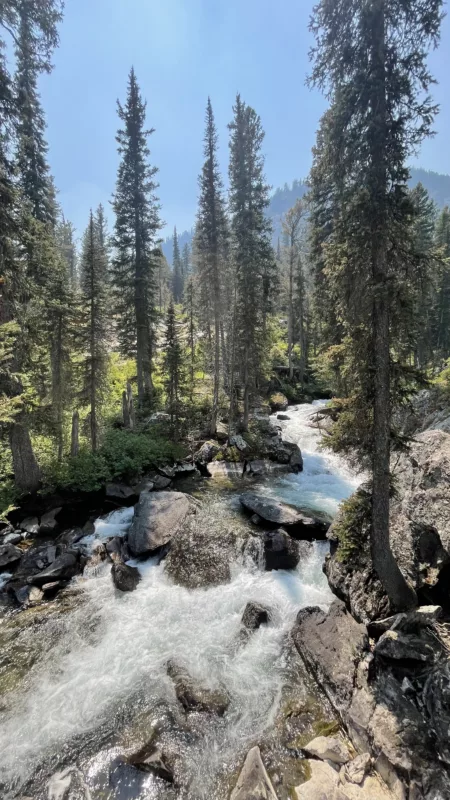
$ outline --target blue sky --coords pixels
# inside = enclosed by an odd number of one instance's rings
[[[65,18],[61,28],[61,44],[54,57],[54,73],[41,79],[41,90],[48,123],[49,158],[65,214],[81,232],[86,225],[90,206],[108,205],[114,188],[117,165],[115,134],[117,127],[116,98],[125,99],[128,70],[133,63],[143,94],[148,102],[148,124],[156,129],[150,140],[152,162],[159,167],[160,196],[166,235],[176,223],[180,231],[191,227],[195,217],[198,175],[202,161],[202,142],[207,95],[211,95],[220,137],[220,156],[225,174],[227,167],[227,126],[236,92],[260,114],[266,133],[265,145],[267,181],[275,188],[307,175],[318,121],[326,105],[322,97],[305,86],[311,40],[307,24],[314,0],[66,0]],[[443,108],[436,124],[437,136],[425,144],[416,163],[428,169],[450,173],[450,100],[448,96],[450,68],[450,21],[444,22],[441,50],[431,55],[431,66],[440,83],[433,92]]]

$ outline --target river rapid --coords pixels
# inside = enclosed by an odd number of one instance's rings
[[[49,800],[131,800],[135,798],[185,798],[189,800],[222,800],[230,791],[226,777],[237,771],[247,750],[262,737],[276,717],[288,669],[285,643],[300,608],[309,605],[327,606],[332,598],[321,568],[328,544],[318,541],[295,571],[262,572],[252,559],[241,557],[233,564],[231,582],[216,587],[190,590],[174,584],[165,572],[165,564],[154,559],[137,565],[143,577],[135,592],[119,595],[113,585],[108,564],[101,564],[76,581],[63,602],[45,614],[32,610],[21,612],[2,634],[2,662],[8,664],[12,678],[0,699],[0,795],[5,798],[45,798]],[[304,472],[267,477],[254,484],[258,490],[298,507],[321,512],[333,517],[340,502],[354,491],[360,481],[339,458],[319,449],[319,432],[309,424],[318,403],[288,408],[289,421],[282,422],[283,438],[299,444],[304,458]],[[174,741],[183,778],[176,791],[159,778],[124,767],[119,757],[140,748],[156,719],[164,719],[176,703],[173,683],[166,673],[169,660],[181,665],[204,687],[225,689],[231,702],[224,716],[193,714],[189,729],[181,727]],[[234,530],[247,534],[250,523],[240,511],[238,496],[243,480],[224,486],[220,481],[204,479],[198,492],[201,503],[194,524],[217,531]],[[248,601],[260,602],[272,610],[270,622],[255,632],[244,648],[237,645],[242,614]],[[97,539],[126,534],[134,511],[128,507],[97,521],[95,534],[84,545],[91,549]]]

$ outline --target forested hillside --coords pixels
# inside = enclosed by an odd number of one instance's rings
[[[291,185],[285,184],[283,188],[276,189],[271,196],[267,213],[272,224],[274,246],[282,234],[282,217],[294,204],[296,200],[304,197],[308,190],[307,181],[295,180]],[[435,202],[438,208],[442,209],[450,204],[450,176],[418,168],[410,168],[410,176],[408,184],[412,189],[420,182],[429,194],[431,199]],[[171,266],[173,257],[173,236],[165,238],[162,248],[165,256]],[[192,243],[194,233],[185,231],[177,236],[181,246]]]

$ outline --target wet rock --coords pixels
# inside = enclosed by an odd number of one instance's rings
[[[238,779],[238,781],[230,796],[230,800],[277,800],[277,796],[271,781],[263,763],[259,747],[254,747],[248,753]]]
[[[95,526],[91,523],[87,523],[83,528],[72,528],[65,531],[57,538],[57,544],[63,547],[67,547],[75,544],[88,535],[95,533]]]
[[[166,561],[166,571],[176,584],[191,588],[200,588],[228,583],[231,578],[230,565],[236,558],[236,550],[235,539],[231,533],[217,535],[195,528],[185,527],[172,541]]]
[[[58,532],[59,524],[56,518],[63,508],[59,507],[46,512],[41,518],[39,528],[39,535],[52,535]]]
[[[186,462],[184,463],[175,465],[174,470],[174,477],[178,478],[198,476],[199,472],[195,464],[196,463]]]
[[[269,402],[272,412],[282,411],[286,411],[288,407],[289,403],[287,397],[280,392],[274,394],[269,398]]]
[[[309,755],[324,761],[329,761],[335,764],[344,765],[350,760],[350,755],[347,747],[341,740],[336,737],[319,736],[308,743],[303,749]]]
[[[167,489],[171,486],[172,481],[170,477],[165,477],[162,475],[155,475],[152,479],[153,487],[154,491],[163,491]]]
[[[270,617],[270,613],[268,609],[257,603],[253,602],[249,602],[246,606],[242,617],[241,624],[247,631],[255,631],[263,624],[268,624]]]
[[[20,529],[31,535],[37,535],[39,531],[39,521],[37,517],[30,517],[23,520],[20,524]]]
[[[280,526],[291,529],[295,529],[295,532],[307,536],[324,538],[328,525],[321,520],[308,516],[302,512],[287,505],[267,497],[264,495],[251,492],[244,492],[239,498],[241,503],[245,509],[257,514],[267,523]]]
[[[116,536],[112,539],[106,542],[105,549],[105,557],[109,556],[113,561],[118,561],[125,562],[129,560],[130,556],[126,540],[124,538]]]
[[[18,603],[25,608],[32,607],[41,603],[44,597],[44,593],[37,586],[24,586],[22,587],[14,587],[13,589],[15,597]]]
[[[369,753],[363,753],[343,766],[340,774],[341,776],[341,782],[348,781],[349,783],[360,784],[363,782],[371,767],[371,758]]]
[[[125,484],[119,483],[108,483],[106,486],[106,496],[113,499],[120,500],[129,500],[129,499],[137,496],[135,489]]]
[[[422,606],[411,612],[392,615],[388,618],[371,621],[367,625],[369,634],[373,638],[378,638],[384,633],[391,629],[398,629],[410,631],[427,626],[439,620],[442,615],[442,606]]]
[[[4,544],[0,546],[0,569],[17,563],[21,558],[23,554],[21,550],[11,544]]]
[[[22,541],[22,533],[14,531],[9,533],[4,536],[2,541],[2,545],[6,545],[8,544],[14,546],[18,544]]]
[[[176,492],[160,492],[156,493],[142,494],[138,503],[135,508],[134,518],[128,534],[128,542],[131,552],[136,555],[145,555],[162,547],[170,542],[182,528],[190,508],[188,500],[184,494]]]
[[[55,559],[49,567],[33,575],[27,579],[27,583],[39,586],[58,580],[63,579],[67,580],[75,576],[79,571],[79,561],[76,555],[73,553],[66,552]]]
[[[257,514],[253,514],[250,518],[251,523],[256,526],[260,526],[263,522],[262,518]]]
[[[281,529],[273,531],[265,531],[263,535],[265,566],[266,570],[288,570],[295,569],[300,559],[299,548],[299,543]]]
[[[137,752],[127,757],[127,763],[142,771],[151,773],[168,782],[172,783],[174,779],[173,765],[170,764],[161,747],[151,741],[145,745]]]
[[[118,562],[112,564],[111,573],[114,584],[116,588],[123,592],[127,592],[134,591],[137,587],[141,579],[141,577],[138,569],[122,563]]]
[[[154,479],[144,479],[140,482],[133,486],[133,490],[137,498],[143,492],[152,492],[155,488],[155,483]]]
[[[277,420],[282,421],[290,421],[291,417],[288,415],[281,413],[277,415]]]
[[[53,581],[45,584],[41,587],[42,591],[46,597],[52,597],[62,588],[67,584],[63,581]]]
[[[228,696],[224,690],[217,689],[213,690],[199,686],[188,674],[184,669],[173,662],[169,662],[167,666],[167,672],[174,684],[176,695],[178,700],[186,711],[208,712],[219,716],[223,716],[227,709],[230,701]]]
[[[426,637],[424,633],[420,636],[404,633],[398,630],[388,630],[381,637],[375,647],[375,655],[384,659],[398,661],[412,661],[434,663],[438,658],[441,652],[441,648],[434,637]]]

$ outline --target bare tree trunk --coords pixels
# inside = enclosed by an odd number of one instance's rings
[[[129,409],[127,392],[123,390],[122,397],[122,410],[123,422],[124,428],[129,429],[131,428],[131,423]]]
[[[243,430],[247,432],[249,423],[250,401],[249,371],[249,359],[248,344],[245,349],[244,358],[243,378],[244,388],[244,394],[243,401],[244,405],[243,414]]]
[[[235,383],[235,371],[236,349],[236,337],[235,333],[236,331],[237,309],[237,294],[236,283],[235,281],[234,290],[233,313],[232,331],[231,354],[230,379],[230,395],[229,418],[228,434],[230,439],[232,433],[232,429],[234,417],[234,405]]]
[[[131,384],[128,380],[127,385],[127,399],[128,409],[130,424],[130,428],[134,429],[136,424],[135,409],[133,393]]]
[[[76,409],[72,416],[71,442],[71,456],[74,457],[78,455],[79,451],[79,413]]]
[[[16,421],[10,427],[9,432],[10,444],[12,455],[15,481],[15,485],[20,491],[30,493],[34,492],[38,489],[41,479],[41,473],[34,454],[28,429],[23,426],[20,422]]]
[[[391,418],[390,395],[390,352],[389,297],[387,258],[387,225],[386,208],[387,172],[385,147],[387,114],[385,80],[385,0],[372,0],[373,11],[372,40],[372,85],[371,186],[373,208],[372,241],[372,291],[373,295],[372,326],[374,418],[373,425],[373,479],[371,545],[373,565],[395,609],[400,610],[413,606],[418,602],[415,593],[405,580],[391,551],[389,531],[390,475],[390,432]]]

